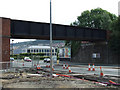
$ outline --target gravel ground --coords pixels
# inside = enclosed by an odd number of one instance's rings
[[[3,88],[22,88],[20,87],[25,88],[106,88],[103,86],[99,85],[89,82],[79,80],[71,81],[63,80],[65,81],[60,81],[46,80],[39,80],[41,81],[28,82],[24,81],[26,82],[17,82],[6,84],[4,84]]]
[[[51,78],[48,76],[42,76],[42,73],[41,76],[33,76],[28,78],[26,73],[23,73],[22,76],[20,76],[19,75],[20,74],[17,74],[16,73],[16,77],[18,75],[20,77],[19,78],[7,79],[2,79],[3,88],[115,88],[117,87],[110,86],[106,86],[100,85],[100,84],[85,80],[80,80],[72,78],[62,77],[57,77]],[[4,74],[4,76],[6,76],[9,74]],[[10,74],[13,75],[14,75],[14,74]]]

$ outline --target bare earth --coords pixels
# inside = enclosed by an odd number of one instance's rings
[[[18,75],[20,74],[15,74],[13,73],[10,75],[13,75],[17,77],[18,76],[20,77],[16,78],[10,79],[0,79],[1,80],[2,80],[2,87],[5,88],[115,88],[117,87],[110,86],[106,86],[100,85],[100,84],[85,80],[71,78],[65,77],[54,77],[52,78],[48,76],[40,74],[40,76],[29,76],[29,78],[27,73],[22,73],[22,76]],[[9,74],[7,73],[8,74],[4,74],[4,76],[6,76]]]

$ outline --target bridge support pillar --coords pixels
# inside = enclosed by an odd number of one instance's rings
[[[0,18],[0,69],[4,69],[8,67],[9,67],[9,62],[8,64],[6,63],[10,61],[10,19],[6,18]]]

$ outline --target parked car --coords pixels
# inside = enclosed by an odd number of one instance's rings
[[[31,62],[33,61],[28,57],[24,57],[24,61]]]
[[[14,58],[10,57],[10,60],[13,61],[14,61]]]
[[[47,58],[44,58],[44,62],[47,62]]]
[[[44,58],[44,62],[50,63],[48,62],[50,62],[50,58]]]

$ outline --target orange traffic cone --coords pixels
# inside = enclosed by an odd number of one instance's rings
[[[95,71],[95,68],[93,63],[93,66],[92,71]]]
[[[24,65],[24,61],[22,65],[23,67]]]
[[[71,70],[69,66],[69,73],[71,73]]]
[[[46,67],[48,68],[49,67],[47,63]]]
[[[54,68],[51,69],[54,71]]]
[[[102,71],[102,67],[100,65],[100,76],[103,77],[103,75],[104,75]]]
[[[65,69],[65,62],[63,65],[63,69]]]
[[[50,69],[50,64],[49,67]]]
[[[89,63],[88,70],[89,71],[91,71],[91,68]]]
[[[39,69],[41,69],[40,63],[39,65]]]
[[[66,69],[70,68],[69,67],[68,63]]]

